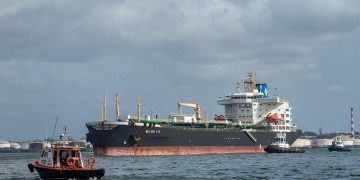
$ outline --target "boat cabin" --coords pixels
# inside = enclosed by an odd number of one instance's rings
[[[62,146],[56,146],[58,147],[53,147],[50,149],[46,149],[42,152],[39,163],[40,164],[44,166],[53,167],[59,167],[76,168],[80,168],[84,167],[81,158],[80,148],[76,147]]]
[[[344,145],[342,141],[341,136],[337,136],[333,139],[332,144],[333,146],[342,147],[344,147]]]
[[[282,148],[289,148],[289,144],[286,141],[286,135],[281,133],[277,133],[277,134],[274,138],[273,143],[270,145],[274,145]]]

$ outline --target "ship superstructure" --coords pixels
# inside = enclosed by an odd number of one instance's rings
[[[276,131],[288,132],[297,127],[292,123],[291,114],[291,108],[288,102],[277,97],[270,97],[268,91],[268,85],[265,83],[260,83],[256,82],[255,73],[248,73],[248,75],[244,82],[244,91],[240,91],[240,83],[238,82],[237,88],[234,92],[227,96],[223,97],[219,97],[217,103],[220,105],[224,105],[225,109],[225,119],[244,126],[248,126],[269,127],[271,130]]]

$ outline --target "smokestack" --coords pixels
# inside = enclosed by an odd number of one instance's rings
[[[354,123],[353,113],[353,109],[351,106],[351,137],[354,141],[355,136]]]

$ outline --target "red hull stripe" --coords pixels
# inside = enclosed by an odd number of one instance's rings
[[[37,162],[32,162],[32,164],[34,167],[35,168],[39,168],[51,170],[77,170],[84,171],[93,170],[93,169],[85,167],[79,168],[77,168],[73,167],[75,168],[63,167],[52,167],[46,166],[39,164],[35,163]]]
[[[98,156],[146,156],[167,155],[193,155],[216,154],[240,154],[261,153],[265,153],[263,147],[259,146],[202,146],[167,146],[163,147],[114,147],[98,148],[94,148],[94,154]]]

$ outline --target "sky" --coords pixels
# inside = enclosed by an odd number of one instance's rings
[[[100,120],[104,92],[107,96],[108,119],[113,121],[115,114],[115,92],[120,94],[120,110],[122,115],[136,115],[137,96],[141,95],[142,115],[150,114],[151,110],[161,118],[166,118],[172,112],[177,112],[177,102],[195,102],[206,108],[210,116],[223,113],[224,108],[216,103],[217,98],[228,94],[234,90],[237,81],[242,81],[247,72],[256,72],[258,80],[269,83],[271,95],[278,95],[289,102],[293,109],[293,122],[304,131],[317,131],[322,126],[324,132],[350,132],[350,107],[354,107],[355,128],[358,132],[360,128],[360,108],[359,104],[360,76],[360,1],[322,0],[313,1],[265,0],[224,1],[210,0],[178,0],[173,1],[159,0],[133,1],[120,0],[108,1],[86,0],[81,1],[49,0],[1,0],[0,8],[0,139],[13,140],[43,139],[52,136],[57,114],[59,118],[55,134],[59,134],[65,125],[75,138],[85,137],[87,130],[84,123]]]

